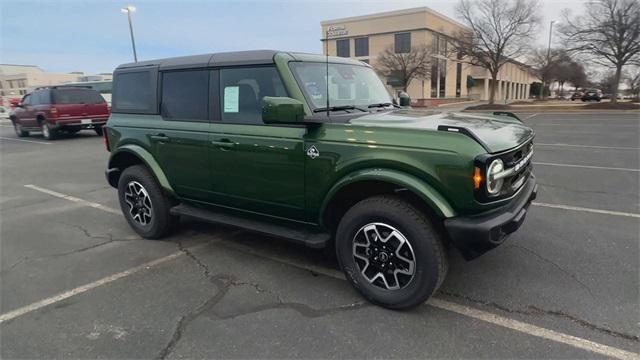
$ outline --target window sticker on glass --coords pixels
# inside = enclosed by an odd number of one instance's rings
[[[316,82],[306,82],[305,85],[309,94],[312,98],[317,100],[323,98],[323,94],[321,93],[319,88]]]
[[[229,86],[224,88],[224,113],[235,113],[239,112],[239,86]]]

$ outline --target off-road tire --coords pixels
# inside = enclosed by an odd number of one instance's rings
[[[172,205],[171,200],[163,193],[161,188],[154,177],[144,165],[135,165],[125,169],[120,176],[118,184],[118,196],[121,209],[129,225],[142,237],[148,239],[159,239],[165,236],[170,232],[172,225],[176,223],[175,218],[169,214],[169,210]],[[132,214],[130,206],[125,198],[125,195],[131,183],[137,183],[142,187],[150,199],[151,205],[151,214],[150,219],[147,224],[143,224],[136,220]]]
[[[445,278],[448,268],[448,262],[441,237],[424,213],[400,198],[392,195],[384,195],[368,198],[359,202],[349,209],[340,222],[336,235],[336,254],[340,265],[347,279],[357,291],[369,301],[380,306],[393,309],[404,309],[413,307],[423,303],[436,292]],[[354,242],[357,234],[366,224],[379,223],[387,224],[396,229],[404,236],[409,243],[414,254],[415,263],[413,276],[405,286],[395,290],[384,289],[371,283],[362,273],[360,268],[354,257]]]

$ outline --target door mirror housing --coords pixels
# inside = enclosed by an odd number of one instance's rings
[[[273,123],[297,123],[302,122],[305,114],[304,109],[304,104],[301,102],[295,99],[287,97],[264,97],[262,107],[262,116],[263,122],[268,124]]]

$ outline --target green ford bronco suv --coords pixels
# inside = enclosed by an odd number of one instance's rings
[[[120,65],[114,72],[112,114],[106,126],[105,142],[111,153],[106,174],[109,183],[117,188],[121,209],[132,228],[144,238],[156,239],[165,236],[180,216],[236,226],[301,243],[313,248],[335,247],[338,261],[348,280],[367,299],[382,306],[399,309],[414,306],[428,299],[441,285],[448,269],[445,248],[454,247],[470,260],[495,247],[520,227],[537,189],[531,166],[533,131],[510,113],[480,114],[417,111],[396,105],[372,68],[361,61],[316,55],[261,50],[182,57]]]

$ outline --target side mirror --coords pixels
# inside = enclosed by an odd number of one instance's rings
[[[399,95],[399,105],[402,107],[409,107],[411,103],[411,99],[409,95],[405,92],[401,92]]]
[[[287,97],[263,97],[262,114],[263,123],[294,123],[301,122],[304,117],[304,104],[301,102],[295,99]]]

